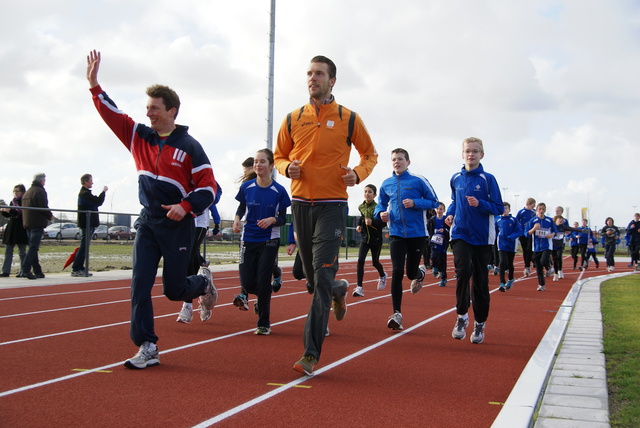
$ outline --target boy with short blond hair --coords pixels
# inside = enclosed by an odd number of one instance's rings
[[[450,181],[452,201],[447,211],[447,222],[451,227],[451,245],[454,256],[454,263],[457,277],[456,290],[456,303],[457,319],[451,336],[459,341],[466,337],[466,328],[469,324],[468,311],[472,301],[475,320],[470,342],[478,344],[484,340],[485,325],[489,312],[490,301],[488,271],[488,267],[496,232],[494,216],[503,213],[503,202],[498,184],[494,176],[486,172],[480,162],[484,155],[482,140],[472,137],[464,140],[462,146],[462,156],[464,163],[462,170],[453,175]],[[470,280],[472,287],[472,296],[469,287]]]

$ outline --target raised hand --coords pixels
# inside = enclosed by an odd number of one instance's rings
[[[88,81],[91,88],[98,86],[98,73],[101,60],[101,55],[99,51],[94,50],[89,52],[89,55],[87,55],[87,67],[86,76]]]

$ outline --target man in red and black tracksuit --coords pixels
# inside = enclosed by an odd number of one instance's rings
[[[136,223],[137,230],[133,251],[133,270],[131,287],[132,305],[130,333],[133,342],[141,348],[136,355],[124,363],[126,367],[140,369],[159,364],[159,357],[156,345],[158,338],[155,333],[151,293],[160,259],[164,257],[163,280],[163,292],[170,300],[183,301],[200,297],[201,320],[207,320],[217,300],[217,294],[208,269],[203,267],[197,275],[187,276],[187,272],[194,235],[194,216],[203,212],[213,203],[217,187],[210,163],[201,145],[188,134],[188,127],[175,124],[180,104],[177,94],[167,86],[155,85],[148,88],[147,116],[151,123],[150,127],[136,122],[120,110],[99,85],[97,78],[101,57],[99,52],[93,51],[87,57],[87,77],[95,106],[103,119],[133,156],[138,174],[139,198],[143,208]]]

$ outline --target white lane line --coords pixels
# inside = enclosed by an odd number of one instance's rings
[[[272,397],[288,390],[312,378],[309,376],[304,376],[277,388],[267,393],[257,397],[218,415],[212,418],[195,425],[194,428],[203,428],[208,427],[223,420],[243,411]],[[421,327],[457,309],[454,307],[450,309],[440,313],[402,331],[347,356],[313,372],[318,375],[344,364],[366,353],[376,349],[392,341],[400,338],[412,331]]]

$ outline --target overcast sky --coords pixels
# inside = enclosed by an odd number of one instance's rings
[[[450,203],[449,178],[462,166],[461,141],[468,136],[480,137],[485,143],[484,169],[494,174],[503,190],[503,199],[520,209],[528,196],[547,203],[552,215],[555,205],[569,207],[569,221],[579,220],[581,207],[589,207],[591,225],[601,227],[608,215],[624,227],[640,207],[639,179],[640,117],[640,2],[636,0],[509,1],[407,0],[394,4],[379,0],[328,0],[310,3],[293,0],[277,0],[276,19],[274,135],[286,114],[307,102],[306,73],[310,58],[321,53],[337,63],[336,101],[361,114],[380,155],[378,166],[364,182],[378,185],[391,174],[390,151],[400,146],[411,154],[411,170],[427,177],[444,203]],[[85,76],[87,52],[94,48],[102,52],[100,83],[123,111],[147,125],[145,88],[154,82],[169,85],[180,94],[182,105],[177,122],[190,126],[190,133],[203,144],[224,192],[218,209],[227,220],[233,217],[241,161],[266,146],[270,1],[166,0],[22,1],[3,7],[3,24],[0,28],[0,115],[4,135],[1,150],[0,197],[8,201],[15,183],[29,185],[35,172],[46,172],[50,207],[75,209],[81,174],[93,173],[95,194],[105,185],[110,187],[103,211],[139,212],[136,172],[130,155],[101,120],[93,107]],[[355,214],[363,192],[362,184],[350,189],[350,213]],[[287,178],[277,178],[288,189]]]

